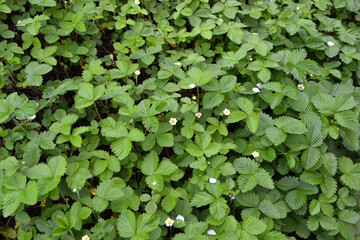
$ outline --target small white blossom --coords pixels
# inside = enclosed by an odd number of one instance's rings
[[[26,162],[24,161],[20,162],[24,165]]]
[[[25,26],[25,24],[23,24],[19,25],[22,21],[20,20],[18,20],[17,23],[19,26]]]
[[[209,181],[211,183],[216,183],[218,181],[214,178],[210,178]]]
[[[226,115],[230,115],[230,110],[228,109],[224,109],[223,113]]]
[[[311,78],[313,75],[314,74],[310,74]]]
[[[76,192],[77,192],[77,189],[75,188],[71,191]]]
[[[251,89],[253,90],[252,91],[256,93],[260,92],[260,89],[255,87]]]
[[[196,96],[192,96],[192,99],[195,100],[196,100]]]
[[[226,0],[221,0],[222,3],[226,2],[224,1]]]
[[[165,224],[167,227],[171,227],[174,223],[174,220],[170,219],[172,218],[167,218],[169,219],[166,219]]]
[[[28,117],[28,120],[32,120],[36,118],[36,113],[35,115]]]
[[[341,62],[340,61],[336,62],[339,64],[337,65],[341,65]]]
[[[299,10],[301,8],[299,6],[295,9]]]
[[[305,88],[303,84],[298,84],[297,86],[300,91],[303,91]]]
[[[288,72],[284,72],[288,75],[290,73]]]
[[[181,62],[176,62],[173,64],[180,67],[182,65]]]
[[[82,237],[82,240],[89,240],[91,239],[87,236],[89,235],[86,235]]]
[[[200,118],[202,114],[199,112],[198,112],[194,115],[199,118]]]
[[[253,58],[251,56],[249,60],[252,61],[253,61]]]
[[[196,87],[196,85],[195,84],[191,84],[190,83],[189,88],[191,88],[191,89]]]
[[[153,181],[152,184],[154,186],[158,183],[155,181]]]
[[[235,196],[231,194],[229,194],[229,196],[233,201],[235,198]]]
[[[176,125],[177,121],[177,119],[175,118],[170,118],[169,123],[172,125]]]
[[[262,89],[263,88],[261,83],[257,83],[256,86],[260,89]]]
[[[184,222],[185,220],[183,216],[182,215],[178,215],[176,218],[176,220],[180,220]]]
[[[257,151],[253,151],[255,152],[252,152],[252,156],[256,158],[257,157],[259,157],[259,153]]]
[[[251,34],[255,35],[259,35],[258,34],[257,32],[255,32]]]
[[[211,229],[207,231],[207,234],[210,235],[216,235],[216,234],[215,230]]]
[[[137,70],[134,72],[136,76],[140,75],[140,70]]]
[[[328,46],[332,47],[330,46],[334,46],[334,43],[332,41],[329,41],[327,42]]]
[[[233,65],[229,65],[228,68],[230,68],[235,67]]]
[[[140,4],[140,0],[136,0],[134,1],[136,5],[139,5]]]

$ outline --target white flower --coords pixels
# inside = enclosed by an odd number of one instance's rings
[[[328,46],[332,47],[330,46],[334,46],[334,43],[332,41],[329,41],[327,42]]]
[[[176,125],[177,121],[177,119],[175,118],[170,118],[169,123],[172,125]]]
[[[184,218],[182,215],[179,215],[175,218],[178,220],[180,220],[184,222],[185,219]]]
[[[154,186],[158,183],[155,181],[153,181],[152,184]]]
[[[35,115],[28,117],[28,120],[32,120],[36,118],[36,113]]]
[[[77,189],[75,188],[71,191],[76,192],[77,192]]]
[[[23,165],[27,162],[24,161],[21,161],[21,162]]]
[[[209,182],[212,183],[216,183],[218,181],[214,178],[209,178]]]
[[[222,3],[226,2],[224,1],[226,0],[221,0]]]
[[[191,89],[196,87],[196,85],[195,84],[191,84],[190,83],[189,88],[191,88]]]
[[[235,198],[235,196],[231,194],[229,194],[229,196],[233,201]]]
[[[136,5],[139,5],[140,4],[140,0],[136,0],[134,1]]]
[[[286,72],[284,72],[288,75],[290,73]]]
[[[134,72],[136,76],[140,75],[140,70],[137,70]]]
[[[260,89],[262,89],[262,84],[261,83],[257,83],[256,86]]]
[[[259,157],[259,153],[257,151],[253,151],[255,152],[252,152],[252,156],[256,158],[257,157]]]
[[[260,89],[255,87],[251,89],[253,90],[252,91],[256,93],[260,92]]]
[[[180,67],[182,65],[181,62],[176,62],[173,64]]]
[[[192,96],[192,99],[195,100],[196,100],[196,96]]]
[[[310,74],[311,78],[313,75],[314,74]]]
[[[253,61],[253,58],[249,57],[251,58],[248,60]]]
[[[216,234],[215,230],[211,229],[207,231],[207,234],[210,235],[216,235]]]
[[[199,112],[198,112],[194,115],[199,118],[200,118],[202,114]]]
[[[171,227],[174,223],[174,220],[170,219],[172,218],[167,218],[169,219],[166,219],[165,224],[167,227]]]
[[[337,65],[341,65],[341,62],[340,61],[336,62],[339,64]]]
[[[224,109],[223,113],[226,115],[230,115],[230,110],[228,109]]]
[[[235,67],[233,65],[229,65],[228,68],[230,68]]]
[[[295,9],[299,10],[301,8],[299,6]]]
[[[18,20],[17,23],[19,26],[25,26],[25,24],[23,24],[19,25],[22,21],[20,20]]]
[[[87,236],[89,235],[86,235],[82,237],[82,240],[89,240],[91,239]]]
[[[258,34],[257,32],[255,32],[251,34],[255,35],[259,35]]]
[[[303,84],[298,84],[297,86],[300,91],[303,91],[305,88]]]

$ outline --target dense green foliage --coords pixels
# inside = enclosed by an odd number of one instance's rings
[[[233,240],[358,239],[360,175],[359,127],[360,95],[359,81],[360,73],[360,0],[271,0],[182,0],[178,1],[132,0],[0,0],[0,215],[0,233],[7,238],[24,240],[61,239],[202,240],[210,239]]]

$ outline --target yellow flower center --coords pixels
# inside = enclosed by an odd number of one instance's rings
[[[168,224],[171,225],[171,220],[170,221],[169,219]]]
[[[89,238],[88,237],[84,237],[84,240],[89,240]]]

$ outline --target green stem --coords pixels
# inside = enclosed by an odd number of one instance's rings
[[[59,187],[58,188],[59,192],[61,196],[66,203],[67,205],[68,203],[68,201],[64,196]]]
[[[73,238],[74,236],[74,235],[71,229],[69,231],[72,236]]]
[[[199,105],[199,87],[197,85],[197,102]]]
[[[24,132],[27,132],[15,118],[11,115],[12,120],[14,121],[16,125],[20,127]]]
[[[96,102],[94,102],[95,109],[98,116],[101,121],[102,119],[98,111],[96,104]]]

